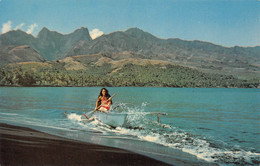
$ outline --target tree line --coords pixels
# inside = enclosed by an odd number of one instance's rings
[[[146,87],[144,86],[159,87],[204,87],[211,88],[216,87],[235,88],[257,88],[259,84],[258,80],[242,80],[229,75],[213,74],[205,73],[186,67],[174,65],[168,65],[164,66],[158,65],[146,65],[144,66],[140,65],[126,64],[115,72],[111,65],[97,66],[88,66],[88,68],[84,70],[70,71],[61,66],[53,65],[49,66],[45,66],[33,64],[26,64],[20,65],[10,65],[0,68],[0,85],[3,86],[71,86],[83,86],[87,87],[98,86],[113,86],[118,87],[123,86]]]

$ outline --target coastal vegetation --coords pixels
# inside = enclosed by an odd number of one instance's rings
[[[87,66],[84,70],[65,70],[64,63],[56,62],[41,63],[39,62],[25,62],[27,63],[10,64],[0,69],[0,82],[1,86],[75,86],[84,86],[88,87],[95,86],[131,86],[144,87],[148,86],[159,87],[223,87],[252,88],[256,88],[259,84],[257,80],[241,80],[230,75],[212,74],[201,72],[197,70],[177,65],[151,65],[136,65],[128,63],[119,68],[113,68],[111,64],[105,64],[101,66],[91,65]]]

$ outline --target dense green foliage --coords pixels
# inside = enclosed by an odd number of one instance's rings
[[[200,72],[196,70],[185,67],[172,65],[164,66],[151,66],[153,65],[145,66],[137,66],[129,64],[123,68],[113,75],[113,77],[119,79],[124,79],[120,86],[148,86],[171,87],[247,87],[245,88],[253,87],[257,87],[258,85],[257,81],[251,81],[241,80],[237,79],[232,76],[229,76],[217,74],[211,74]]]
[[[190,68],[173,65],[162,66],[158,65],[147,65],[143,66],[139,65],[127,64],[115,71],[110,64],[108,64],[101,66],[88,66],[85,70],[69,71],[65,69],[62,63],[51,62],[47,64],[40,64],[30,63],[11,65],[6,66],[0,69],[0,82],[1,86],[138,86],[175,87],[225,87],[254,88],[258,86],[257,80],[253,81],[240,80],[231,76],[204,73]]]

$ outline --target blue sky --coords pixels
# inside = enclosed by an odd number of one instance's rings
[[[197,40],[206,41],[225,46],[232,46],[236,45],[243,46],[253,46],[260,45],[260,0],[0,0],[0,23],[1,29],[0,33],[4,33],[10,30],[16,29],[20,29],[26,32],[35,35],[44,27],[65,34],[70,33],[81,27],[87,27],[94,37],[94,35],[107,34],[116,31],[123,31],[132,27],[136,27],[148,32],[160,38],[178,38],[186,40]]]

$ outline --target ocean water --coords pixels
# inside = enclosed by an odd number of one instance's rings
[[[77,140],[126,149],[155,158],[170,163],[176,158],[184,160],[204,160],[210,163],[215,163],[219,165],[260,165],[260,89],[230,89],[210,88],[146,88],[124,87],[112,87],[108,88],[111,95],[117,93],[113,100],[113,111],[119,113],[128,113],[126,126],[113,128],[96,120],[89,122],[83,121],[81,117],[83,113],[87,113],[94,109],[95,103],[98,95],[101,88],[97,87],[86,88],[62,87],[57,88],[53,87],[0,87],[0,122],[5,123],[33,128],[42,131],[60,136]],[[161,123],[157,122],[157,115],[149,115],[154,112],[168,113],[160,116]]]

